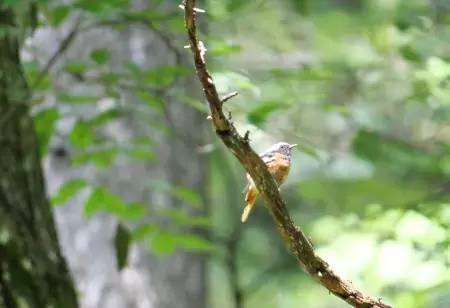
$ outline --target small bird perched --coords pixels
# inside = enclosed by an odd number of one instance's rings
[[[269,172],[270,172],[279,186],[284,183],[289,173],[291,160],[291,151],[293,147],[297,146],[297,144],[289,144],[285,142],[279,142],[268,149],[267,151],[260,155],[261,159],[265,162],[268,167]],[[258,193],[258,191],[253,180],[249,174],[247,174],[247,184],[245,189],[244,189],[246,205],[241,217],[241,222],[245,223],[255,203]]]

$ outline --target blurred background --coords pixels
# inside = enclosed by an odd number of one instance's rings
[[[319,308],[348,306],[303,273],[287,250],[261,200],[244,226],[238,221],[244,204],[242,192],[246,173],[214,134],[199,83],[195,76],[183,24],[183,11],[178,8],[179,1],[135,0],[38,0],[38,23],[34,33],[27,38],[21,50],[23,65],[32,94],[32,113],[39,138],[48,192],[52,202],[60,243],[75,282],[81,307],[94,308],[308,307]],[[239,95],[225,104],[240,132],[250,131],[251,145],[259,152],[280,140],[301,145],[294,153],[291,174],[281,192],[296,223],[310,236],[318,252],[340,275],[362,290],[400,308],[450,308],[450,0],[206,0],[197,4],[207,12],[200,15],[200,36],[207,46],[209,66],[221,95],[238,90]]]

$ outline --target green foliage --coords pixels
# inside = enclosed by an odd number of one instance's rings
[[[149,160],[153,160],[156,158],[155,154],[152,150],[147,147],[139,147],[141,148],[136,147],[134,148],[133,148],[126,150],[126,152],[130,157],[135,159],[138,160],[148,161]]]
[[[148,224],[143,224],[134,229],[131,234],[131,237],[133,241],[139,241],[143,240],[147,238],[159,230],[159,226],[156,224],[150,223],[146,223]]]
[[[109,148],[107,149],[102,149],[86,151],[76,155],[72,159],[72,163],[75,165],[85,164],[92,163],[97,167],[101,169],[111,166],[118,154],[118,149],[114,148]]]
[[[169,86],[178,78],[184,76],[191,73],[187,68],[179,66],[169,66],[171,65],[155,67],[150,69],[142,69],[135,65],[136,64],[129,63],[127,67],[130,73],[131,73],[131,77],[135,79],[141,83],[147,85],[152,85],[161,87],[165,87]]]
[[[448,81],[450,77],[450,64],[443,60],[437,57],[430,57],[427,61],[425,70],[421,70],[416,73],[416,77],[419,81],[423,81],[427,85],[429,93],[437,99],[443,104],[450,105],[450,97],[449,93],[450,89],[449,83]]]
[[[201,199],[200,195],[196,192],[185,187],[172,187],[171,189],[171,193],[182,201],[186,202],[186,203],[191,205],[197,207],[201,206]]]
[[[59,111],[55,108],[51,108],[43,110],[34,116],[34,122],[39,141],[40,147],[40,153],[44,156],[47,152],[48,148],[48,144],[53,134],[56,123],[59,118]]]
[[[71,63],[66,63],[63,68],[66,72],[73,74],[82,74],[86,72],[89,68],[89,65],[85,63],[81,62],[69,62]]]
[[[109,61],[110,55],[108,50],[104,48],[100,48],[102,49],[96,49],[91,52],[90,56],[93,61],[100,65],[106,64]]]
[[[127,8],[129,4],[130,0],[101,0],[97,1],[83,0],[78,0],[74,2],[73,7],[81,9],[92,14],[98,15],[100,16],[104,14],[111,13],[118,10]]]
[[[181,234],[176,236],[176,242],[178,246],[188,251],[199,252],[199,251],[208,252],[212,250],[213,248],[213,244],[205,239],[197,235],[191,234]]]
[[[172,222],[179,226],[202,227],[208,228],[212,226],[211,222],[209,217],[203,216],[199,216],[189,215],[185,209],[177,208],[168,208],[156,212],[162,217],[166,217],[170,218]]]
[[[103,125],[106,124],[120,116],[120,112],[115,109],[110,109],[99,113],[90,119],[84,120],[78,120],[75,124],[69,136],[69,139],[74,146],[80,150],[73,158],[72,161],[75,164],[85,164],[92,163],[101,168],[105,168],[111,165],[119,153],[127,153],[132,157],[142,159],[153,159],[154,157],[152,150],[148,145],[138,144],[133,144],[133,143],[122,146],[114,143],[108,143],[108,141],[97,137],[96,134],[96,130]],[[85,96],[83,97],[76,97],[87,102],[91,101],[89,96]]]
[[[391,173],[396,173],[401,176],[413,173],[431,177],[447,177],[446,172],[447,167],[445,163],[445,159],[448,148],[439,144],[434,145],[433,148],[422,148],[413,144],[408,143],[408,141],[394,138],[388,136],[384,136],[378,133],[361,130],[355,139],[353,145],[356,154],[362,157],[372,161],[380,166],[380,168],[390,168]]]
[[[94,143],[94,131],[93,133],[92,128],[89,124],[89,122],[83,121],[78,121],[75,125],[70,134],[69,138],[72,144],[77,147],[83,149],[85,149],[90,145]]]
[[[209,252],[213,249],[213,245],[208,241],[197,235],[191,234],[178,234],[166,232],[160,232],[155,234],[150,243],[150,247],[151,251],[157,255],[163,255],[173,253],[177,247],[181,248],[188,251],[201,252]]]
[[[82,189],[86,187],[87,183],[85,180],[81,179],[75,179],[67,182],[62,186],[56,194],[52,197],[51,202],[54,206],[60,205],[66,202]]]
[[[162,100],[151,94],[147,91],[138,91],[137,94],[140,100],[147,104],[152,108],[159,110],[164,106],[164,102]]]
[[[69,6],[65,5],[58,5],[47,12],[46,17],[52,27],[57,27],[63,23],[67,18],[69,15],[71,9]]]
[[[164,232],[160,232],[156,234],[155,234],[150,243],[150,247],[151,251],[157,255],[159,255],[170,254],[174,252],[176,248],[176,240],[175,236],[169,233]]]
[[[93,190],[89,198],[86,202],[84,206],[84,212],[87,217],[91,217],[93,215],[99,212],[106,212],[114,215],[124,220],[134,220],[144,218],[146,211],[145,205],[138,203],[132,203],[126,204],[118,195],[114,194],[107,189],[103,187],[97,187],[93,189]]]
[[[40,76],[40,70],[39,65],[35,62],[28,62],[23,64],[25,76],[28,83],[28,84],[36,86],[33,90],[38,91],[48,90],[51,84],[51,82],[48,76]],[[40,82],[36,85],[36,82],[38,78],[40,78]]]
[[[291,175],[282,192],[295,219],[307,232],[323,257],[341,270],[345,268],[344,276],[378,294],[383,294],[399,307],[432,307],[440,305],[433,293],[446,297],[448,281],[443,248],[448,242],[448,235],[443,234],[442,208],[447,208],[449,171],[448,155],[450,148],[447,128],[449,119],[448,54],[449,23],[448,10],[438,9],[438,2],[408,1],[292,1],[285,2],[266,1],[255,9],[247,9],[254,4],[211,1],[208,13],[220,19],[211,23],[210,33],[222,33],[212,38],[240,46],[240,51],[213,58],[214,79],[221,93],[236,90],[242,80],[256,86],[243,87],[238,98],[224,106],[231,111],[239,132],[250,129],[252,144],[266,144],[280,140],[299,143],[302,151],[312,157],[300,157],[295,151]],[[252,242],[241,242],[246,255],[239,257],[243,285],[252,271],[260,272],[256,260],[266,252],[258,246],[257,233],[267,234],[267,220],[256,208],[251,227]],[[314,292],[310,286],[297,277],[293,289],[280,296],[284,300],[271,302],[263,294],[281,292],[279,286],[266,284],[261,290],[246,297],[245,305],[251,307],[295,307],[302,289]],[[238,190],[222,192],[230,183],[224,180],[223,165],[216,184],[213,215],[219,216],[214,221],[216,230],[234,230],[232,219],[224,221],[230,207],[241,201],[232,197]],[[324,296],[311,296],[301,293],[302,305],[322,307],[339,305]],[[216,40],[206,45],[213,50]],[[292,8],[304,15],[299,18]],[[240,12],[245,12],[245,18],[239,18]],[[266,258],[258,264],[268,264]],[[282,274],[284,284],[288,275]],[[419,274],[423,269],[428,275]],[[276,274],[270,273],[272,281]]]
[[[261,102],[258,107],[257,107],[248,113],[247,116],[248,121],[256,126],[263,126],[269,116],[276,111],[277,111],[283,108],[283,104],[279,103],[281,102],[275,102],[269,101],[267,102]]]
[[[211,43],[210,41],[211,47],[211,49],[209,53],[216,56],[221,56],[230,55],[235,53],[239,53],[241,50],[241,46],[227,42],[219,41],[212,41]]]
[[[94,96],[88,95],[75,95],[67,93],[63,93],[58,96],[61,103],[78,104],[90,104],[95,103],[98,99],[99,98]]]
[[[116,253],[116,257],[117,267],[119,271],[123,269],[126,266],[129,248],[129,247],[131,240],[131,236],[130,232],[126,227],[119,223],[117,227],[114,239],[114,244]]]

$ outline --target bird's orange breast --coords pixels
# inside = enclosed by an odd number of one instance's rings
[[[267,163],[269,171],[274,177],[278,184],[279,185],[281,185],[286,179],[289,173],[290,167],[290,161],[288,157],[280,153],[276,153],[271,161]]]

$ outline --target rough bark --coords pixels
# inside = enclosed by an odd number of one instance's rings
[[[25,303],[30,307],[77,307],[76,294],[65,261],[60,251],[50,206],[46,196],[40,161],[39,147],[34,128],[27,104],[29,93],[20,63],[18,34],[20,31],[13,10],[0,6],[0,97],[0,307],[22,307]]]
[[[380,299],[375,299],[362,293],[340,277],[331,269],[327,263],[316,254],[312,245],[306,235],[299,227],[295,226],[287,210],[285,203],[282,199],[276,184],[260,157],[252,149],[249,144],[248,133],[243,137],[238,133],[232,122],[230,116],[226,117],[222,109],[223,100],[219,96],[212,78],[206,67],[206,49],[203,43],[197,39],[196,26],[196,14],[201,11],[195,8],[195,0],[186,0],[184,4],[185,14],[185,24],[197,74],[202,86],[210,109],[213,126],[221,140],[240,162],[253,179],[269,210],[279,231],[291,252],[296,258],[300,266],[317,281],[335,295],[355,307],[370,307],[385,308],[390,306],[382,303]]]

